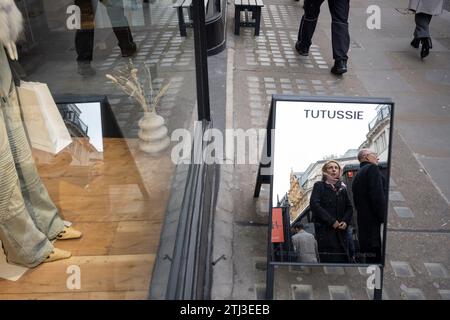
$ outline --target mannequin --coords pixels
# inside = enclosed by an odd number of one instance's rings
[[[63,220],[59,217],[57,208],[51,200],[45,187],[41,181],[31,154],[31,150],[27,141],[21,118],[19,100],[11,73],[7,56],[12,60],[18,60],[18,55],[15,42],[22,30],[22,17],[13,0],[0,0],[0,237],[8,262],[28,267],[34,267],[43,262],[49,262],[71,257],[70,252],[55,248],[50,240],[62,240],[80,238],[82,233],[73,228],[65,226]]]

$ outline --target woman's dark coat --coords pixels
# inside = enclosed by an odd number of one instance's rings
[[[351,224],[353,211],[351,203],[348,197],[346,189],[340,181],[335,185],[337,190],[333,190],[332,186],[321,181],[315,183],[311,194],[310,205],[313,215],[313,221],[315,225],[316,236],[318,243],[320,262],[348,262],[348,246],[346,238],[346,234],[347,230],[334,229],[332,226],[336,221],[341,222],[345,222],[347,226]]]

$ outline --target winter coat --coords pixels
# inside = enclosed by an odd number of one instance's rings
[[[6,45],[11,42],[16,42],[23,28],[22,24],[23,20],[22,16],[20,12],[16,6],[13,0],[0,0],[0,44]]]
[[[348,262],[348,246],[346,234],[346,230],[335,229],[332,227],[335,221],[341,222],[344,221],[348,226],[351,223],[353,211],[345,186],[340,181],[336,185],[337,191],[333,190],[331,186],[324,182],[320,181],[315,183],[312,192],[310,202],[310,206],[312,213],[312,218],[315,225],[316,235],[320,259],[320,262]]]
[[[316,263],[318,262],[317,257],[318,248],[317,247],[317,242],[312,234],[311,234],[303,230],[297,233],[291,237],[292,243],[295,251],[297,255],[297,262],[305,262]]]
[[[410,0],[409,5],[409,9],[414,10],[418,13],[424,13],[432,15],[438,15],[442,13],[443,9],[443,4],[444,0]]]
[[[381,243],[380,226],[384,221],[387,208],[385,185],[384,179],[377,165],[367,162],[360,163],[360,169],[353,180],[352,187],[353,199],[357,215],[358,230],[359,236],[359,240],[361,251],[376,247],[381,247]]]

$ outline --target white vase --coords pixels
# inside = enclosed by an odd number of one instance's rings
[[[140,137],[139,146],[140,150],[150,154],[156,154],[166,149],[170,144],[170,139],[168,136],[168,130],[165,124],[164,118],[156,114],[156,112],[144,112],[144,116],[139,120],[138,125],[140,129],[138,133],[139,139]]]

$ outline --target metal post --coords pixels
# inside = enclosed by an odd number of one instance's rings
[[[208,78],[207,55],[207,43],[205,21],[205,9],[203,0],[193,0],[193,27],[195,50],[196,77],[198,112],[198,120],[202,120],[211,121],[210,114],[209,93]]]
[[[383,285],[384,267],[382,266],[379,267],[380,271],[380,287],[378,288],[375,287],[374,290],[374,295],[373,300],[382,300],[382,293]]]
[[[266,278],[266,289],[265,296],[266,300],[273,300],[274,279],[274,265],[269,262],[268,263]]]

